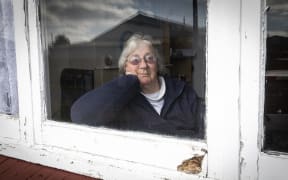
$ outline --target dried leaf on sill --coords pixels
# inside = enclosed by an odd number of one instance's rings
[[[202,170],[202,161],[204,157],[204,155],[197,155],[189,159],[183,161],[182,164],[177,166],[177,170],[183,172],[190,174],[197,174],[201,172]]]

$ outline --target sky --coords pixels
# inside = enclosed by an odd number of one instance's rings
[[[69,38],[71,42],[79,42],[88,41],[96,37],[103,32],[108,30],[130,17],[134,16],[139,10],[153,16],[157,16],[163,18],[175,21],[182,23],[185,16],[185,23],[192,25],[193,22],[192,0],[80,0],[43,0],[41,6],[42,23],[46,25],[46,33],[48,41],[49,41],[59,34],[63,34]],[[199,17],[204,17],[206,13],[205,0],[199,0]],[[206,24],[205,20],[202,18],[199,22],[199,26]]]
[[[271,7],[267,13],[267,20],[268,36],[278,35],[280,36],[284,36],[288,37],[288,1],[286,0],[267,0],[267,6]]]

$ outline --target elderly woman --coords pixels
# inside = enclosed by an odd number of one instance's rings
[[[73,122],[97,126],[102,126],[126,130],[133,130],[170,135],[184,136],[188,137],[203,138],[203,107],[200,99],[191,86],[182,81],[161,76],[163,69],[162,60],[157,51],[153,46],[153,41],[150,36],[135,34],[129,38],[119,59],[119,70],[123,75],[88,93],[83,96],[74,103],[71,110],[71,117]]]

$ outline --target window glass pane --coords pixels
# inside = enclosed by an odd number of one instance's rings
[[[81,96],[89,91],[97,89],[95,95],[88,96],[84,102],[72,111],[85,111],[85,113],[76,113],[75,117],[83,120],[84,124],[130,130],[136,130],[174,135],[193,136],[193,132],[199,129],[203,132],[203,126],[205,87],[206,8],[206,0],[182,0],[178,1],[166,0],[128,0],[124,1],[112,0],[85,0],[81,1],[67,0],[40,0],[40,6],[41,24],[46,66],[47,87],[48,91],[48,118],[58,121],[75,122],[70,114],[71,107]],[[148,54],[129,49],[131,52],[126,54],[123,66],[119,67],[118,61],[122,52],[126,49],[125,42],[136,33],[143,39],[148,38]],[[131,75],[125,80],[127,72],[131,70],[135,74],[141,65],[147,66],[142,72],[142,76],[156,74],[145,84],[145,80],[141,81],[138,70],[138,77],[131,89],[139,87],[136,94],[132,91],[128,91],[130,79],[134,82],[136,76]],[[171,88],[165,77],[177,79],[182,83],[173,86],[174,93],[169,94]],[[157,94],[164,83],[166,84],[163,94]],[[91,110],[91,104],[95,111],[93,117],[89,115]],[[102,88],[106,83],[114,88]],[[155,101],[152,92],[160,98]],[[115,84],[110,81],[114,79],[119,82]],[[123,88],[121,83],[129,83]],[[183,94],[187,89],[186,100]],[[159,74],[166,80],[161,81]],[[136,57],[136,62],[134,56],[131,62],[133,52]]]
[[[13,9],[12,4],[10,0],[1,0],[0,3],[0,114],[18,115],[18,101],[17,84],[16,61],[15,51],[14,36],[14,29],[13,22],[14,24],[13,13]]]
[[[288,23],[287,25],[288,17],[288,2],[280,0],[267,0],[267,4],[270,8],[268,9],[267,16],[267,37],[266,41],[267,45],[266,63],[265,100],[265,119],[264,123],[265,127],[265,136],[264,149],[268,150],[272,150],[288,152],[288,83]]]

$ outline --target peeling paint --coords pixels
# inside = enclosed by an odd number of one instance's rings
[[[245,160],[242,156],[240,159],[240,174],[241,174],[243,167],[244,169],[245,164]]]
[[[28,18],[29,20],[28,13],[28,0],[23,0],[23,8],[25,15],[25,24],[26,30],[25,35],[26,33],[26,39],[28,43],[29,41],[29,23]]]
[[[30,40],[29,38],[30,36],[29,31],[30,33],[29,22],[29,13],[28,4],[28,0],[23,0],[23,8],[25,16],[25,37],[28,45],[30,44]],[[29,61],[29,78],[31,82],[32,78],[32,76],[31,72],[32,74],[31,68],[31,64]],[[28,46],[28,58],[29,56],[28,60],[30,61],[31,57],[30,59],[31,56],[30,53],[30,46]]]
[[[27,135],[26,131],[23,132],[24,136],[24,140],[27,141]]]

